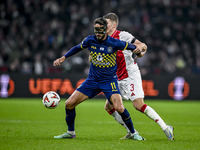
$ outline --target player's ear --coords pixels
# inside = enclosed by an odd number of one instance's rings
[[[117,23],[115,21],[113,24],[114,29],[115,28],[117,28]]]

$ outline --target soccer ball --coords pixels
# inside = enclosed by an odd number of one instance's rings
[[[50,91],[46,93],[43,95],[43,100],[42,101],[45,107],[48,108],[53,109],[57,107],[59,105],[60,101],[60,97],[57,93],[53,91]]]

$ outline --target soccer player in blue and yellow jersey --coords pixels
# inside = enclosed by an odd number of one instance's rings
[[[106,35],[107,27],[107,21],[101,17],[94,20],[94,31],[95,35],[88,36],[79,44],[70,49],[65,55],[60,58],[56,59],[53,63],[54,66],[58,66],[67,58],[79,52],[84,49],[88,48],[89,51],[92,58],[89,74],[87,78],[74,92],[65,102],[66,118],[65,117],[68,127],[68,131],[60,135],[53,137],[58,139],[63,138],[76,138],[75,132],[74,125],[76,113],[75,112],[75,107],[80,103],[89,98],[92,98],[101,92],[103,92],[108,100],[113,105],[116,110],[121,116],[123,120],[129,129],[130,130],[132,139],[137,140],[146,140],[135,131],[129,112],[124,108],[121,97],[117,82],[117,77],[116,73],[117,69],[116,60],[116,55],[118,50],[126,50],[124,49],[133,50],[137,48],[134,45],[123,41],[118,40]]]

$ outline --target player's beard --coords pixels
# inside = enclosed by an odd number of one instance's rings
[[[97,38],[98,41],[103,41],[103,40],[105,36],[105,34],[99,39]]]

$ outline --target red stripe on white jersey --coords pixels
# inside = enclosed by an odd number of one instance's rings
[[[116,71],[118,78],[118,80],[120,80],[124,79],[128,77],[128,73],[126,68],[126,64],[124,55],[122,51],[117,51],[116,61],[117,63],[117,73]],[[115,30],[115,32],[110,36],[116,39],[117,39],[121,40],[120,39],[119,35],[121,31]]]

